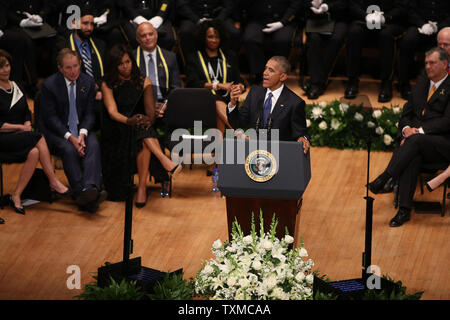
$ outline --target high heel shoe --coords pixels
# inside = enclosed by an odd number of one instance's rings
[[[427,189],[430,193],[431,192],[435,189],[432,189],[430,185],[427,183],[429,182],[425,183],[426,190]]]
[[[23,207],[21,208],[16,207],[14,202],[10,196],[9,204],[15,211],[15,212],[20,214],[25,215],[25,213],[26,213],[24,208]]]
[[[146,201],[144,202],[135,202],[135,204],[136,208],[140,209],[144,207],[146,205]]]
[[[168,171],[167,172],[169,176],[169,177],[173,177],[179,173],[183,168],[184,167],[183,163],[179,163],[181,164],[177,164],[172,170]]]

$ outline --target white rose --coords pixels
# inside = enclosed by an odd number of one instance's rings
[[[331,115],[333,115],[333,117],[336,113],[334,109],[332,107],[330,110]]]
[[[263,285],[269,290],[275,287],[277,283],[277,281],[275,277],[273,276],[271,276],[263,280]]]
[[[327,102],[325,101],[321,101],[319,104],[320,107],[323,108],[327,107]]]
[[[284,293],[282,288],[276,287],[278,288],[276,288],[272,291],[271,296],[272,296],[276,299],[281,300],[284,296],[283,292]]]
[[[384,132],[383,128],[379,127],[378,126],[375,130],[375,131],[378,135],[382,135]]]
[[[398,127],[398,124],[400,123],[396,122],[395,127]]]
[[[307,250],[303,248],[301,248],[299,252],[300,257],[304,257],[308,256]]]
[[[373,117],[377,119],[378,118],[382,115],[382,111],[380,110],[375,110],[372,115]]]
[[[373,121],[368,121],[367,123],[367,127],[370,128],[374,128],[375,127],[375,123],[371,122]]]
[[[394,114],[399,114],[401,111],[402,110],[398,107],[394,107],[393,110]]]
[[[253,241],[253,239],[251,235],[249,235],[243,238],[243,243],[247,245],[252,243]]]
[[[319,107],[314,107],[312,110],[312,117],[315,121],[316,120],[322,117],[323,113],[322,109]]]
[[[203,270],[203,273],[207,275],[211,274],[214,270],[212,266],[208,265],[207,264]]]
[[[287,235],[284,237],[284,241],[289,244],[293,243],[294,239],[292,236],[288,235]]]
[[[305,278],[305,276],[303,272],[299,272],[295,277],[296,281],[298,282],[302,282]]]
[[[252,266],[254,270],[260,270],[262,267],[262,265],[260,261],[258,260],[257,260],[253,262],[252,265]]]
[[[306,276],[306,281],[310,284],[314,283],[313,282],[314,277],[313,276],[312,274],[308,274],[310,275]]]
[[[345,103],[341,103],[339,107],[341,112],[344,114],[345,113],[346,113],[349,108],[349,105]]]
[[[220,249],[222,247],[222,243],[220,239],[216,239],[218,240],[214,241],[213,246],[214,249]]]
[[[306,119],[306,126],[309,127],[310,127],[311,123],[312,122],[308,119]]]
[[[340,127],[341,123],[337,119],[333,118],[331,121],[331,128],[335,130],[336,130]]]
[[[250,281],[245,278],[241,278],[238,283],[239,283],[239,286],[243,287],[247,287],[250,283]]]
[[[262,241],[262,247],[267,250],[268,250],[272,249],[273,245],[271,241],[266,239]]]
[[[383,137],[383,138],[385,145],[390,145],[393,141],[393,139],[390,135],[386,134]]]
[[[354,119],[360,122],[363,121],[364,118],[363,115],[359,114],[361,113],[356,112],[354,116]]]
[[[227,280],[227,285],[230,287],[234,286],[237,282],[236,278],[234,277],[229,277]]]
[[[319,124],[319,128],[323,130],[326,130],[327,128],[327,123],[324,121],[323,121]]]

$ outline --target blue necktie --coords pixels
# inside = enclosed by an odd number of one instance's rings
[[[91,61],[89,57],[87,52],[88,48],[88,43],[85,41],[81,43],[82,50],[81,54],[85,69],[86,73],[93,78],[93,73]]]
[[[157,101],[157,90],[155,68],[153,58],[151,54],[149,54],[148,57],[149,57],[148,66],[148,75],[150,79],[152,82],[154,91],[155,101]]]
[[[71,81],[70,85],[69,104],[69,130],[71,134],[75,137],[78,137],[78,118],[76,106],[76,101],[75,97],[74,88],[75,83]]]
[[[273,97],[272,93],[269,93],[267,98],[265,102],[264,101],[263,114],[263,126],[265,127],[267,126],[267,122],[271,112],[272,104],[271,98]]]

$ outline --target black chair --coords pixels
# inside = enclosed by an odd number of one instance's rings
[[[443,191],[442,202],[434,202],[414,201],[414,208],[417,213],[440,213],[442,218],[445,214],[447,193],[447,187],[450,182],[450,178],[443,183]],[[448,163],[426,163],[421,165],[419,177],[419,183],[421,194],[425,194],[424,193],[423,185],[430,179],[428,178],[435,176],[437,172],[447,169],[449,165]],[[398,183],[394,188],[394,207],[398,209],[399,197],[399,188]]]
[[[166,133],[165,145],[172,154],[174,147],[181,143],[185,145],[189,144],[191,152],[191,161],[193,157],[194,146],[199,144],[195,141],[201,140],[201,149],[202,153],[207,145],[213,141],[214,137],[209,135],[203,136],[205,129],[217,128],[216,111],[216,98],[209,90],[202,88],[178,88],[171,91],[168,97],[167,108],[165,113],[167,130]],[[202,131],[202,135],[195,136],[192,131],[195,121],[201,121]],[[191,135],[180,136],[176,137],[172,135],[176,129],[184,129],[189,131]],[[185,156],[185,149],[177,155],[181,157]],[[172,186],[170,181],[170,191]]]

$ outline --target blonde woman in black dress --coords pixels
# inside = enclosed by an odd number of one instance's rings
[[[38,133],[32,131],[31,120],[31,113],[28,107],[27,101],[23,92],[15,82],[9,80],[11,71],[11,55],[4,50],[0,50],[0,152],[3,158],[12,162],[24,162],[17,184],[11,196],[9,205],[18,213],[25,214],[25,210],[21,203],[21,195],[30,180],[39,161],[49,181],[51,188],[60,194],[69,194],[69,189],[56,177],[45,138]]]

